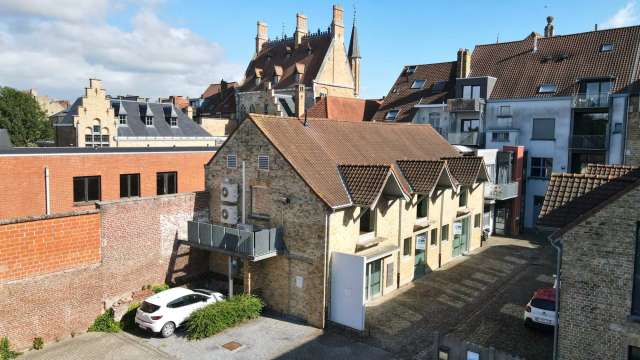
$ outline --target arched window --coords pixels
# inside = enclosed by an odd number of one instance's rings
[[[109,147],[109,132],[108,128],[101,126],[101,121],[98,119],[94,119],[92,126],[85,129],[85,147]]]

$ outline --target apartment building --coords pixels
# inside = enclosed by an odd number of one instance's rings
[[[57,214],[82,210],[95,209],[97,202],[129,198],[139,198],[167,194],[196,192],[204,190],[204,166],[215,153],[215,148],[76,148],[0,148],[0,178],[9,180],[0,183],[0,219]]]
[[[406,124],[401,126],[370,122],[307,120],[250,114],[206,166],[206,188],[210,194],[211,223],[189,223],[189,245],[210,250],[210,269],[243,283],[244,292],[259,293],[271,308],[306,321],[315,326],[324,327],[326,319],[358,329],[363,329],[366,302],[390,293],[425,273],[481,245],[482,213],[484,185],[488,176],[481,157],[463,157],[428,125]]]
[[[559,173],[552,175],[538,222],[539,227],[555,230],[549,237],[559,253],[558,269],[559,285],[557,359],[636,359],[640,354],[640,327],[638,321],[640,317],[640,214],[637,209],[640,198],[640,170],[636,167],[617,165],[601,165],[589,164],[581,174]]]

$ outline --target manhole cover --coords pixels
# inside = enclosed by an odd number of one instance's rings
[[[233,351],[241,347],[242,345],[239,343],[235,341],[231,341],[222,345],[222,347],[230,351]]]

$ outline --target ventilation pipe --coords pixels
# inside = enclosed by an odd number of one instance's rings
[[[45,166],[45,174],[44,172],[45,178],[45,211],[46,215],[50,215],[51,213],[50,198],[50,177],[49,168]]]

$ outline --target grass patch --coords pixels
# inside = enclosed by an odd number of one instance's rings
[[[264,304],[260,299],[254,296],[245,294],[235,296],[225,301],[221,301],[207,306],[192,313],[186,324],[187,338],[190,340],[199,340],[213,335],[246,320],[257,318],[261,314]]]
[[[127,312],[122,316],[119,324],[121,329],[129,332],[133,331],[137,329],[137,325],[135,323],[135,318],[137,310],[141,303],[139,302],[134,302],[129,305]]]
[[[156,294],[165,290],[169,289],[171,287],[167,284],[154,284],[150,286],[151,290]]]
[[[13,350],[12,352],[10,343],[7,337],[4,337],[0,338],[0,360],[7,360],[14,359],[20,355],[22,353],[14,351]]]
[[[35,350],[40,350],[44,348],[44,342],[42,337],[36,337],[33,339],[32,348]]]
[[[114,314],[113,309],[110,308],[104,313],[98,316],[94,321],[94,322],[88,329],[89,332],[100,332],[115,333],[121,330],[119,323],[114,319]]]

